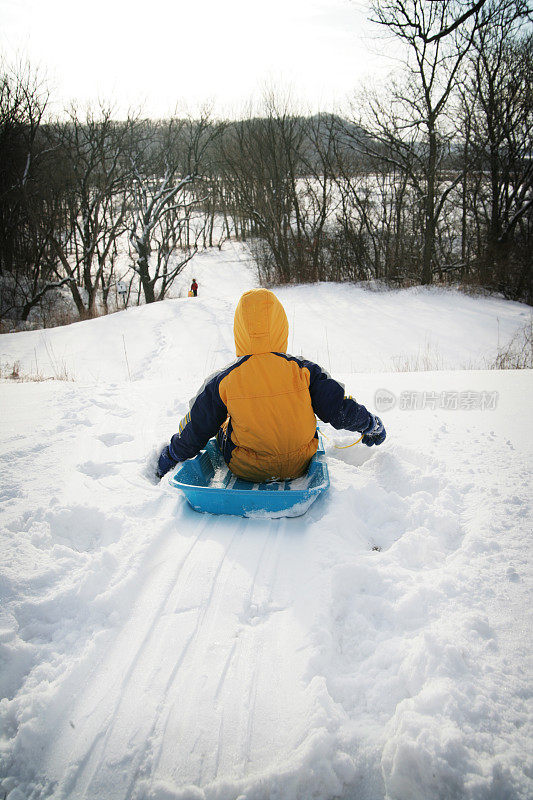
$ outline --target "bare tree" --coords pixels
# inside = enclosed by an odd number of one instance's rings
[[[306,132],[302,118],[294,115],[286,98],[279,100],[270,92],[264,100],[262,116],[240,121],[230,126],[223,147],[226,183],[233,195],[237,229],[244,218],[250,221],[250,233],[257,235],[252,244],[260,267],[260,276],[265,283],[276,281],[285,283],[297,278],[302,264],[302,251],[309,239],[303,211],[300,180],[304,170],[303,160]],[[241,233],[246,227],[241,225]]]
[[[415,171],[411,149],[398,139],[400,151],[399,163],[395,163],[393,146],[384,147],[383,142],[369,137],[366,131],[345,121],[339,120],[339,129],[336,137],[337,159],[336,180],[342,203],[341,211],[337,214],[339,238],[348,246],[347,257],[352,259],[353,267],[352,279],[414,280],[416,260],[413,256],[413,230],[419,234],[419,214],[413,202],[413,188],[409,178]],[[387,141],[396,144],[393,127]]]
[[[433,32],[429,33],[421,26],[419,28],[419,37],[427,44],[441,40],[453,32],[473,16],[477,15],[488,0],[478,0],[475,2],[468,1],[466,3],[456,4],[456,8],[452,12],[449,20],[447,24]]]
[[[294,204],[299,208],[300,226],[300,238],[298,242],[304,260],[300,267],[299,274],[302,280],[324,280],[329,278],[331,257],[326,246],[331,234],[331,222],[341,201],[335,190],[336,185],[335,178],[338,169],[336,143],[337,127],[335,115],[329,114],[318,114],[302,122],[305,133],[305,140],[301,160],[301,174],[297,184],[297,196]]]
[[[89,110],[83,120],[76,108],[72,108],[67,122],[56,122],[49,130],[51,144],[55,147],[64,172],[63,201],[69,225],[67,237],[52,236],[52,245],[58,262],[57,271],[67,276],[73,299],[81,318],[93,317],[97,312],[96,304],[108,258],[117,241],[125,231],[127,203],[127,190],[130,179],[130,167],[126,157],[126,143],[136,122],[132,118],[126,123],[114,121],[111,108],[102,106],[96,114]]]
[[[209,113],[205,112],[198,121],[173,119],[154,130],[147,126],[147,136],[141,141],[136,142],[130,153],[133,182],[133,194],[131,207],[129,236],[134,256],[133,269],[139,277],[147,304],[163,299],[177,276],[197,251],[200,232],[198,226],[191,232],[190,210],[202,200],[194,193],[193,186],[202,184],[200,173],[201,162],[213,139],[219,135],[220,128],[211,122]]]
[[[43,118],[48,102],[48,89],[38,74],[26,64],[20,63],[13,67],[2,64],[0,70],[0,273],[3,278],[0,305],[0,313],[25,321],[33,308],[40,305],[47,294],[58,289],[68,281],[55,277],[51,253],[51,236],[61,222],[55,213],[55,180],[49,169],[49,154],[42,136]]]
[[[529,33],[521,36],[526,8],[522,2],[493,2],[487,8],[488,19],[475,37],[468,84],[472,113],[472,146],[483,174],[488,176],[488,201],[480,205],[478,213],[485,217],[486,249],[482,257],[486,278],[495,282],[495,286],[510,296],[520,296],[527,287],[531,298],[531,237],[533,225],[533,107],[531,89],[533,82],[533,36]],[[487,181],[483,181],[480,194],[483,200]],[[520,260],[524,268],[515,271]]]
[[[375,127],[373,131],[392,153],[391,161],[404,169],[411,163],[417,164],[410,176],[423,204],[424,216],[421,276],[422,283],[430,283],[437,266],[435,262],[435,245],[438,219],[447,196],[456,184],[442,180],[442,164],[448,150],[449,137],[445,120],[445,113],[451,96],[457,84],[463,62],[472,45],[482,4],[471,4],[470,13],[464,16],[464,8],[458,0],[442,0],[438,2],[423,0],[381,0],[373,4],[374,19],[407,46],[407,76],[405,84],[393,86],[391,101],[392,112],[383,120],[384,103],[375,103],[372,109]]]

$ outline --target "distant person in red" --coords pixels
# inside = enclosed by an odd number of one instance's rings
[[[192,296],[197,297],[198,285],[195,278],[194,277],[192,281],[191,288]]]

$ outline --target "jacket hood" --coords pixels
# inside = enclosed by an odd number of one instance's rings
[[[254,289],[243,294],[236,309],[234,320],[234,333],[236,352],[238,357],[246,355],[274,352],[286,352],[288,341],[288,323],[284,308],[275,295],[267,289]]]

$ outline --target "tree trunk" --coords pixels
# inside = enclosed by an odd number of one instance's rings
[[[149,272],[149,264],[150,248],[148,244],[145,240],[136,240],[136,248],[138,253],[137,268],[144,294],[146,303],[151,303],[155,302],[155,297],[154,286],[151,280]]]
[[[425,223],[423,253],[422,274],[422,284],[427,285],[432,284],[432,265],[434,253],[435,233],[435,201],[436,179],[437,147],[437,139],[435,129],[430,121],[429,140],[429,153],[427,169],[427,192],[425,202]]]

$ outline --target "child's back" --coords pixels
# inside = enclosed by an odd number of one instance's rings
[[[163,474],[177,462],[193,457],[216,434],[226,463],[235,474],[252,481],[294,478],[303,474],[317,447],[316,416],[336,427],[366,433],[366,444],[380,444],[386,435],[379,419],[349,397],[345,397],[342,385],[332,379],[317,365],[302,358],[287,355],[288,323],[284,308],[273,293],[265,289],[247,291],[242,297],[235,312],[234,331],[237,359],[234,363],[209,379],[192,403],[190,411],[180,425],[180,432],[172,437],[170,444],[161,455],[158,474]]]

